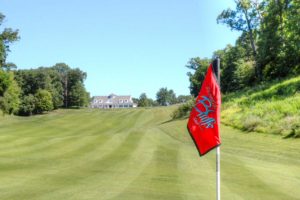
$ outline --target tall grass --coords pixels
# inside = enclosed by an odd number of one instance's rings
[[[224,95],[223,101],[221,118],[223,123],[246,131],[253,131],[267,133],[278,134],[287,137],[300,137],[300,75],[298,77],[283,81],[279,81],[275,83],[243,91]]]
[[[222,96],[222,102],[221,120],[224,124],[249,132],[260,132],[281,135],[284,137],[300,137],[300,76],[282,81],[277,80],[272,82],[264,83],[258,86],[240,91],[227,94]],[[194,101],[191,101],[179,106],[171,115],[172,119],[185,118],[189,116],[190,111],[194,105]]]
[[[191,110],[195,103],[195,99],[194,99],[187,101],[188,102],[182,104],[178,106],[178,108],[171,113],[171,118],[174,119],[187,118]]]

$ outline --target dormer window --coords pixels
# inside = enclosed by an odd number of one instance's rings
[[[106,96],[94,96],[90,103],[91,103],[90,107],[97,108],[104,108],[102,109],[109,108],[122,108],[135,107],[133,102],[131,96],[127,95],[121,96],[116,95],[112,93],[110,95]]]
[[[110,94],[108,97],[109,99],[114,98],[117,96],[114,94]]]

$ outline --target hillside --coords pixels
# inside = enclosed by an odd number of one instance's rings
[[[167,200],[186,199],[215,199],[215,156],[214,151],[200,158],[186,130],[186,120],[180,120],[170,121],[170,114],[175,107],[164,107],[151,109],[105,110],[59,110],[50,114],[31,117],[4,116],[0,118],[0,189],[1,199],[17,200],[78,199],[120,199],[124,200],[159,199]],[[287,199],[298,199],[300,195],[299,187],[300,183],[300,140],[283,140],[277,136],[258,134],[246,134],[222,125],[221,168],[221,182],[222,199],[262,199],[266,200]]]
[[[288,80],[270,83],[254,88],[225,95],[223,99],[222,110],[222,123],[247,131],[253,131],[281,135],[284,137],[300,137],[300,75],[299,77],[288,79]]]

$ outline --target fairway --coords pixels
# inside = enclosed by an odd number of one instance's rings
[[[200,158],[186,129],[186,120],[170,121],[170,114],[175,107],[161,107],[149,109],[99,110],[93,109],[71,110],[58,110],[49,114],[30,117],[5,116],[0,118],[0,200],[7,200],[52,200],[107,199],[130,200],[155,199],[168,200],[206,200],[215,199],[215,150]],[[282,139],[278,136],[254,133],[244,133],[222,125],[221,132],[222,145],[221,150],[221,198],[225,200],[238,200],[242,199],[253,200],[285,200],[300,199],[300,140],[294,139]]]

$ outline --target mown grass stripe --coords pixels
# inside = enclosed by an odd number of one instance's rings
[[[50,114],[26,118],[8,117],[0,121],[0,145],[1,149],[0,154],[0,199],[18,200],[23,199],[38,200],[61,199],[120,199],[124,200],[145,199],[215,199],[215,157],[214,152],[200,158],[186,130],[186,120],[170,121],[170,114],[175,107],[162,107],[153,109],[104,110],[60,110]],[[222,199],[256,199],[272,197],[274,199],[297,199],[300,195],[298,188],[300,181],[299,152],[300,140],[283,140],[277,137],[258,134],[245,134],[227,127],[221,126],[222,141],[221,152],[221,163]]]

